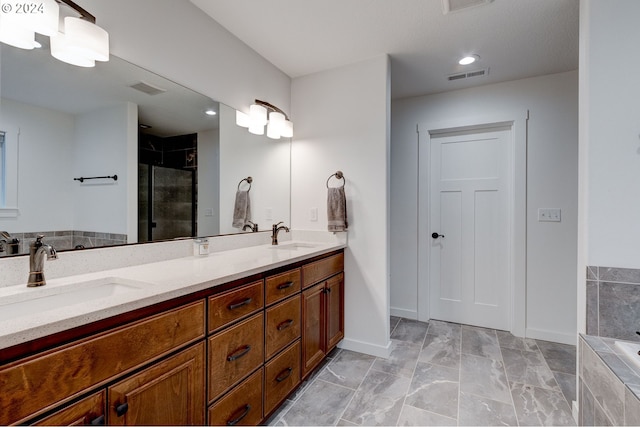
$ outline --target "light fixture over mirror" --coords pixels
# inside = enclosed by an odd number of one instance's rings
[[[267,127],[267,137],[274,139],[280,139],[281,137],[290,138],[293,136],[293,125],[283,110],[267,102],[256,99],[254,104],[250,106],[249,115],[240,111],[236,111],[236,125],[241,127],[248,128],[249,132],[256,135],[263,135],[265,124]]]
[[[91,14],[71,0],[43,0],[38,3],[3,3],[0,15],[0,42],[16,47],[29,50],[40,45],[35,39],[35,33],[50,36],[51,55],[57,59],[70,64],[83,67],[95,67],[95,61],[109,61],[109,35],[105,30],[95,24],[96,18]],[[60,28],[60,12],[59,3],[66,5],[80,16],[64,16],[63,28]]]

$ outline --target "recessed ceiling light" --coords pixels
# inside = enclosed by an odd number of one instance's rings
[[[471,64],[475,62],[479,59],[479,56],[474,54],[475,55],[472,55],[466,56],[462,58],[457,62],[461,65],[467,65]]]
[[[217,113],[213,109],[209,109],[205,111],[205,115],[206,114],[210,116],[215,116]]]

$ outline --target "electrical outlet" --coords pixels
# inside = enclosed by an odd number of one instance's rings
[[[312,207],[309,212],[309,220],[314,222],[317,221],[318,221],[318,208],[316,207]]]
[[[205,217],[213,217],[213,209],[205,209],[204,214]]]
[[[538,208],[538,222],[561,222],[561,208]]]

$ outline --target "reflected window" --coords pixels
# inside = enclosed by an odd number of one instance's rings
[[[6,206],[5,195],[5,189],[7,180],[5,162],[6,162],[5,147],[5,132],[0,130],[0,207]]]

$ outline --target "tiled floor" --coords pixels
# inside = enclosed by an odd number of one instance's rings
[[[390,359],[386,360],[345,350],[335,350],[325,363],[269,421],[270,425],[496,425],[575,425],[569,404],[575,399],[575,346],[518,338],[506,332],[436,321],[426,323],[391,317],[392,352]]]

